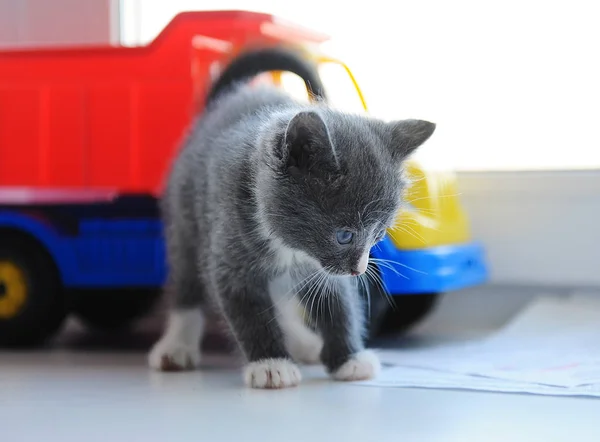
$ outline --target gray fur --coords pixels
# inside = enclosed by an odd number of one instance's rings
[[[434,132],[434,124],[416,120],[387,123],[364,116],[350,115],[329,109],[323,104],[299,104],[276,88],[239,86],[213,103],[196,123],[172,167],[162,203],[166,231],[169,271],[169,289],[173,294],[173,308],[193,308],[213,301],[228,322],[246,358],[251,362],[268,358],[289,358],[273,304],[281,294],[269,294],[269,285],[276,278],[287,277],[296,285],[299,297],[311,313],[311,322],[324,341],[321,359],[330,371],[337,369],[354,353],[362,349],[362,315],[355,277],[349,276],[361,255],[372,247],[379,232],[392,224],[402,201],[403,188],[402,161]],[[328,272],[318,296],[328,297],[326,311],[313,307],[324,299],[316,296],[311,284],[301,288],[301,281],[324,268]],[[342,247],[336,242],[335,231],[341,227],[355,232],[355,242]]]

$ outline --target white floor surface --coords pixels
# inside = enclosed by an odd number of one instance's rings
[[[330,381],[321,368],[303,368],[304,381],[298,388],[278,391],[257,391],[244,388],[236,361],[226,356],[206,356],[201,372],[165,374],[151,372],[146,366],[146,352],[158,335],[157,320],[150,320],[146,331],[128,336],[105,337],[70,327],[52,348],[33,352],[0,352],[0,442],[214,442],[218,441],[235,442],[339,442],[559,442],[600,441],[600,400],[581,398],[539,396],[461,391],[363,387]],[[454,339],[466,335],[486,333],[500,326],[522,308],[535,291],[493,289],[485,293],[480,290],[454,294],[445,298],[437,310],[412,336],[391,343],[395,346],[426,346],[438,339]],[[223,349],[223,344],[216,338],[212,349]]]
[[[244,389],[238,369],[225,358],[206,358],[204,370],[185,374],[152,373],[145,366],[144,353],[67,351],[61,350],[32,353],[0,353],[0,440],[6,442],[37,441],[83,442],[108,441],[180,442],[191,441],[329,441],[427,441],[527,442],[540,441],[600,441],[600,400],[468,392],[407,389],[386,389],[349,385],[329,381],[320,368],[304,369],[304,382],[299,388],[276,391],[260,391]]]

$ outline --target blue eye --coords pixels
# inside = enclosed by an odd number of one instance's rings
[[[351,243],[353,239],[354,235],[354,233],[350,231],[346,230],[338,230],[336,233],[336,238],[338,242],[338,243],[343,245]]]

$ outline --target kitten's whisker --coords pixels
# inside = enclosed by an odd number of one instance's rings
[[[314,303],[318,294],[318,288],[320,283],[327,275],[324,270],[317,279],[309,289],[307,293],[307,299],[306,303],[307,307],[310,299],[309,316],[311,321],[315,320],[315,325],[318,324],[318,320],[313,316]]]
[[[435,209],[425,208],[411,206],[407,206],[405,207],[401,207],[400,211],[401,213],[406,212],[414,212],[433,215],[439,213],[439,210]]]
[[[312,273],[294,286],[287,294],[289,294],[293,291],[297,292],[298,293],[304,289],[321,271],[321,269],[317,269],[316,271]],[[299,288],[296,287],[300,285],[304,282],[304,284]]]
[[[263,312],[263,314],[269,311],[274,309],[282,303],[288,303],[297,298],[298,297],[293,296],[289,296],[293,293],[298,294],[322,271],[317,269],[299,282],[295,284],[284,294],[280,296],[280,299],[275,300],[272,305]],[[273,318],[272,318],[266,323],[269,324],[274,320],[277,319],[282,315],[277,311]],[[301,306],[301,300],[299,300],[297,306]],[[299,285],[303,285],[299,289],[297,288]]]
[[[407,229],[408,226],[402,225],[395,226],[395,228],[406,233],[410,235],[414,238],[425,244],[427,243],[423,237],[415,231],[413,230],[411,231]]]
[[[369,211],[368,215],[366,216],[366,220],[369,221],[378,214],[383,214],[383,215],[386,219],[387,220],[392,214],[392,212],[385,210],[371,210],[373,211]],[[385,226],[387,224],[380,220],[376,220],[376,221]]]
[[[396,309],[395,303],[392,298],[387,291],[383,282],[379,274],[372,269],[367,268],[367,272],[366,273],[371,280],[380,288],[380,291],[392,309]]]
[[[361,275],[357,278],[363,288],[365,294],[367,306],[369,321],[371,318],[371,301],[370,288],[368,282],[366,282],[363,278],[364,275]]]
[[[373,261],[377,263],[387,263],[400,266],[417,273],[423,274],[427,274],[427,272],[422,271],[409,266],[400,262],[392,260],[380,258],[372,258]]]
[[[375,203],[385,200],[389,198],[380,198],[378,199],[372,200],[372,201],[365,205],[365,206],[362,210],[362,214],[367,213],[369,206],[370,206]],[[372,211],[368,212],[370,213],[374,212]]]
[[[333,319],[333,314],[331,306],[331,297],[336,295],[335,294],[335,293],[332,289],[333,282],[332,282],[331,278],[327,278],[324,290],[325,291],[325,295],[327,299],[327,305],[328,307],[331,324],[333,324],[334,320]]]
[[[408,279],[411,279],[405,275],[401,273],[396,269],[389,263],[373,261],[381,268],[386,268],[392,271],[398,276],[408,280]]]
[[[310,295],[314,288],[315,279],[316,280],[321,277],[322,273],[322,269],[318,269],[313,275],[309,281],[303,285],[303,287],[297,292],[300,293],[304,291],[306,292],[299,298],[295,307],[305,309],[307,303],[304,302]],[[305,291],[306,288],[311,282],[313,285]]]
[[[387,268],[393,271],[396,275],[406,277],[403,275],[389,263],[380,262],[374,261],[377,265],[378,267],[382,268]]]
[[[408,177],[407,175],[408,182],[409,180],[409,185],[411,185],[415,183],[417,183],[426,179],[426,177],[422,175],[418,178],[413,179],[410,175]]]
[[[319,297],[319,302],[317,308],[317,315],[321,317],[321,321],[324,314],[324,309],[325,298],[328,297],[327,290],[328,283],[330,282],[329,274],[327,273],[330,269],[330,267],[326,267],[326,276],[321,279],[317,293]]]
[[[315,287],[315,289],[313,297],[313,301],[315,304],[315,320],[318,325],[319,323],[319,315],[320,303],[322,302],[321,287],[322,283],[325,278],[320,278],[317,283]]]
[[[395,223],[397,224],[401,224],[410,222],[411,223],[414,225],[415,224],[421,225],[423,223],[421,223],[416,219],[412,217],[404,216],[403,216]],[[417,213],[417,215],[422,216],[428,216],[421,213]]]
[[[457,193],[455,194],[435,195],[425,196],[417,198],[407,201],[405,202],[411,204],[417,201],[429,199],[447,198],[452,197],[458,197],[462,195],[461,193]]]
[[[404,219],[399,223],[395,226],[408,226],[414,228],[418,228],[424,225],[420,222],[418,220],[412,219]],[[435,231],[440,232],[440,229],[437,228],[429,225],[426,225],[427,228]]]
[[[423,237],[423,236],[418,233],[414,228],[409,225],[404,224],[401,224],[401,227],[404,227],[408,229],[413,233],[415,237],[419,238],[422,242],[426,243],[426,241]]]
[[[306,277],[297,283],[296,283],[285,293],[279,296],[285,302],[289,302],[294,298],[289,296],[294,292],[297,293],[299,292],[320,272],[317,270]],[[298,288],[301,284],[303,287]]]

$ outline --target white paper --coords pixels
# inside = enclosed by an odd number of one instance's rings
[[[522,393],[542,395],[567,396],[591,396],[600,397],[600,384],[569,388],[550,386],[541,384],[513,381],[453,373],[443,372],[417,368],[395,366],[383,369],[377,379],[358,383],[360,385],[382,387],[422,388],[437,389],[453,389],[513,393]]]
[[[456,388],[492,391],[522,392],[538,394],[577,395],[600,396],[600,299],[573,297],[567,299],[541,298],[535,301],[517,317],[494,335],[485,339],[458,345],[450,345],[418,350],[380,350],[382,361],[396,366],[384,370],[380,378],[362,385],[397,386],[435,388]]]

